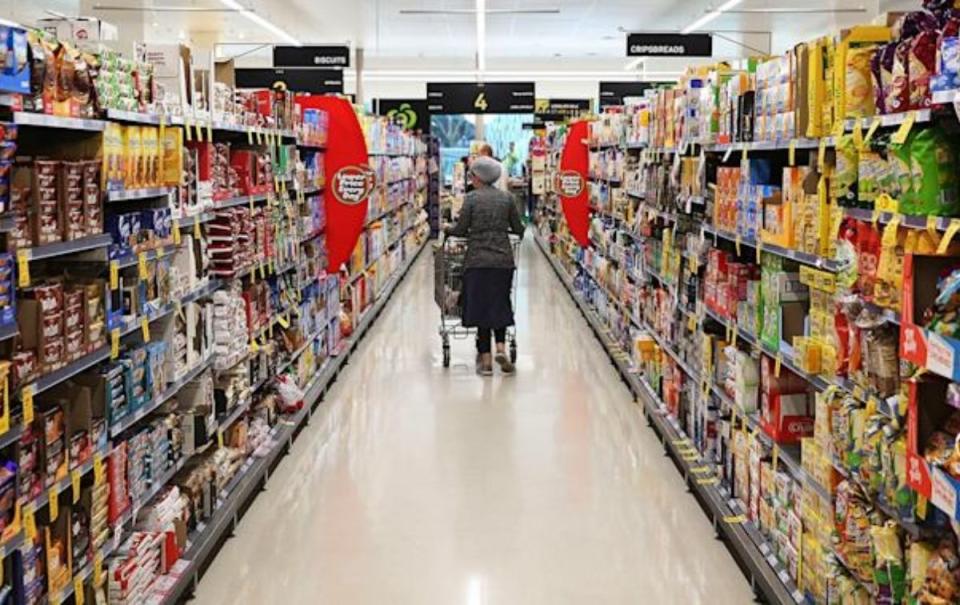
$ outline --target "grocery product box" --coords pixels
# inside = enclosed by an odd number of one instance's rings
[[[810,415],[810,397],[808,393],[786,394],[776,394],[762,393],[761,398],[761,424],[765,432],[778,443],[787,444],[799,443],[803,437],[812,436],[814,420]]]

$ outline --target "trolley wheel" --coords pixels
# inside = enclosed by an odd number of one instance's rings
[[[515,341],[511,343],[510,350],[510,355],[511,363],[516,363],[517,359],[517,346]]]

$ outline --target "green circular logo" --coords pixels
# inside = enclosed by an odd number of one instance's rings
[[[387,117],[394,121],[399,125],[407,129],[415,129],[418,122],[418,116],[416,112],[409,103],[403,103],[397,108],[392,109],[387,112]]]

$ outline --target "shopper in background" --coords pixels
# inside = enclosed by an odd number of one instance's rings
[[[510,195],[493,187],[504,172],[499,162],[488,157],[480,156],[473,160],[469,173],[475,189],[467,194],[457,225],[445,229],[446,234],[469,239],[465,258],[462,294],[463,326],[477,328],[478,373],[485,376],[493,375],[492,337],[496,342],[496,360],[505,374],[512,374],[516,370],[506,350],[506,329],[514,324],[511,293],[515,263],[509,235],[523,236],[523,227],[519,212]]]
[[[517,172],[517,168],[520,162],[520,158],[516,151],[516,146],[515,142],[509,142],[508,152],[504,158],[502,163],[506,171],[507,178],[518,176]]]
[[[494,183],[495,188],[505,192],[509,192],[508,181],[508,175],[501,162],[494,156],[492,147],[489,144],[485,143],[478,149],[479,157],[486,157],[497,163],[500,168],[500,175],[495,184]]]

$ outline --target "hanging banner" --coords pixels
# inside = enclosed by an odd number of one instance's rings
[[[273,51],[273,66],[278,67],[299,67],[346,68],[350,66],[350,48],[345,45],[324,45],[320,46],[274,46]]]
[[[561,122],[579,118],[585,113],[589,113],[593,102],[589,99],[551,99],[536,99],[535,108],[535,120],[542,122]]]
[[[643,97],[645,91],[671,85],[674,83],[670,82],[608,81],[601,81],[599,84],[599,104],[600,108],[612,106],[624,105],[624,98],[635,97]]]
[[[355,248],[367,220],[368,198],[376,183],[375,175],[369,167],[369,159],[365,136],[353,106],[346,99],[330,96],[297,96],[297,102],[305,109],[319,109],[328,113],[328,141],[324,161],[324,168],[330,185],[324,189],[324,205],[327,219],[326,238],[328,261],[328,272],[337,272],[343,263],[348,261]]]
[[[427,99],[430,113],[434,115],[445,114],[501,114],[534,113],[535,97],[535,84],[531,82],[490,82],[486,83],[467,82],[463,83],[427,83]]]
[[[404,128],[411,130],[418,130],[425,134],[430,134],[430,114],[427,101],[423,99],[377,99],[374,106],[377,114],[389,118]]]
[[[235,80],[237,88],[259,88],[289,90],[295,92],[300,92],[318,94],[341,94],[343,90],[343,71],[338,69],[295,68],[237,68],[235,72]]]
[[[581,246],[586,247],[589,243],[589,194],[587,181],[589,166],[589,152],[586,142],[589,135],[588,121],[581,120],[571,124],[561,156],[560,168],[555,185],[561,201],[562,209],[572,235]]]
[[[654,33],[630,33],[627,37],[627,56],[634,57],[690,56],[697,57],[711,57],[713,52],[712,35],[705,33],[696,33],[688,34],[656,32]]]

